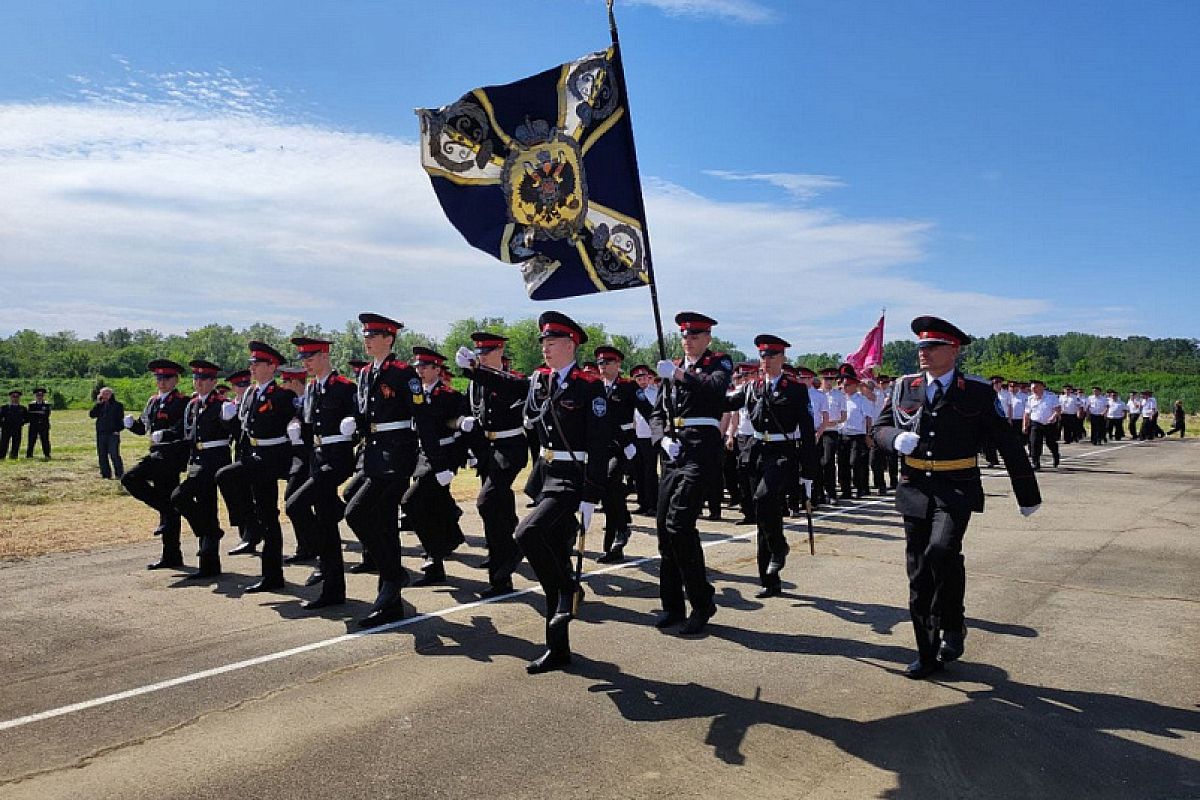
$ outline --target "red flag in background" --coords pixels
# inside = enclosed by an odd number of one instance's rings
[[[861,376],[873,377],[873,369],[882,363],[884,346],[884,315],[881,316],[877,323],[865,336],[858,350],[845,358],[846,362],[854,366],[857,373]]]

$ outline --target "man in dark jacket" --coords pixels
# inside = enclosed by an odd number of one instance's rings
[[[43,458],[49,460],[51,456],[51,449],[49,437],[50,426],[51,404],[46,401],[46,388],[34,388],[34,401],[28,405],[27,416],[29,426],[26,453],[26,458],[32,458],[35,445],[40,440]]]
[[[119,480],[125,474],[120,453],[120,434],[123,429],[124,406],[115,397],[111,387],[102,387],[97,395],[95,403],[88,415],[95,420],[96,443],[100,472],[103,479],[110,479],[114,477]]]
[[[971,338],[947,321],[926,315],[913,320],[912,329],[918,338],[920,373],[902,377],[889,395],[873,431],[875,445],[903,455],[895,505],[904,518],[911,615],[918,648],[918,659],[908,666],[904,675],[917,680],[927,677],[962,655],[965,635],[964,616],[965,571],[961,543],[972,513],[983,511],[985,498],[976,459],[982,445],[990,439],[1005,463],[1022,515],[1029,516],[1040,507],[1041,499],[1036,478],[1019,434],[1009,424],[990,385],[979,378],[965,376],[954,367],[960,350]]]
[[[0,459],[7,453],[9,458],[14,459],[18,458],[22,437],[22,430],[27,421],[28,413],[26,408],[21,403],[22,391],[14,390],[9,393],[9,405],[0,406]]]

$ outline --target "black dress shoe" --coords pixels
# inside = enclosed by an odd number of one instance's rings
[[[160,560],[147,565],[147,570],[170,569],[179,569],[183,568],[184,564],[181,558],[180,559],[162,558]]]
[[[597,558],[597,562],[605,564],[614,563],[620,563],[624,561],[623,548],[615,547],[608,552],[603,554]]]
[[[655,627],[659,629],[665,629],[681,623],[685,621],[685,617],[682,613],[668,612],[659,616],[654,623]]]
[[[415,587],[421,587],[435,585],[446,582],[446,574],[443,568],[426,570],[417,580],[413,581],[411,585]]]
[[[358,621],[358,626],[365,628],[375,627],[404,617],[404,610],[398,582],[389,581],[381,581],[379,593],[373,606],[367,616]]]
[[[366,560],[348,568],[349,572],[356,574],[374,573],[378,572],[378,568],[373,561]]]
[[[915,680],[919,680],[924,679],[940,671],[944,668],[942,663],[936,660],[928,663],[923,662],[918,659],[907,666],[903,674],[907,678]]]
[[[318,556],[314,553],[309,553],[300,551],[284,559],[284,564],[294,564],[307,563],[316,560]]]
[[[310,587],[322,583],[324,580],[324,574],[318,569],[312,572],[304,582],[304,587]]]
[[[509,583],[489,587],[488,589],[479,592],[478,596],[482,599],[490,599],[507,595],[514,592],[513,584]]]
[[[526,665],[527,674],[540,674],[565,668],[571,664],[571,652],[559,652],[548,650],[540,656]]]
[[[264,579],[246,588],[243,593],[247,594],[279,591],[285,589],[285,582],[281,579]]]
[[[778,585],[761,588],[754,596],[756,599],[762,599],[782,595],[782,588]]]
[[[965,628],[955,631],[948,630],[943,632],[942,642],[938,651],[937,660],[943,663],[948,663],[956,660],[964,654],[966,632]]]
[[[180,580],[188,581],[197,580],[201,580],[218,577],[222,574],[220,570],[208,570],[200,569],[200,570],[185,576]]]
[[[734,523],[737,526],[744,526],[755,525],[757,524],[756,519],[752,517],[746,516]]]
[[[343,604],[346,602],[344,597],[327,597],[323,595],[315,599],[303,602],[300,607],[306,610],[316,610],[324,608]]]
[[[711,605],[707,608],[693,610],[679,632],[684,635],[691,635],[701,633],[708,622],[716,612],[716,605]]]
[[[247,541],[243,541],[228,551],[228,555],[232,556],[245,554],[250,555],[256,554],[256,546],[254,543]]]

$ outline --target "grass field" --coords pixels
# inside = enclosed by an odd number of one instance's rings
[[[0,459],[0,560],[22,559],[54,552],[67,552],[148,540],[157,522],[157,513],[126,494],[118,481],[101,479],[95,448],[94,422],[85,411],[69,410],[53,413],[51,431],[52,459],[44,462],[37,448],[33,459],[26,459],[23,441],[19,460]],[[463,470],[451,486],[454,497],[465,506],[473,504],[479,483],[472,470]],[[121,453],[127,470],[147,453],[148,438],[122,433]],[[221,519],[227,519],[222,505]]]

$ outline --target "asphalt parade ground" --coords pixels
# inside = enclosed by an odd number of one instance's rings
[[[406,590],[410,618],[373,633],[353,626],[374,597],[374,575],[348,575],[349,604],[311,615],[299,608],[309,567],[287,567],[288,593],[240,596],[257,577],[258,562],[250,557],[222,557],[227,574],[215,582],[183,583],[179,573],[145,571],[157,542],[0,565],[0,798],[717,798],[1200,798],[1200,449],[1195,439],[1149,443],[1067,446],[1062,467],[1041,472],[1044,506],[1033,518],[1020,517],[1003,474],[985,469],[988,511],[973,518],[966,540],[968,634],[964,659],[927,682],[912,682],[899,673],[914,656],[904,571],[903,531],[890,497],[865,499],[817,514],[816,557],[809,556],[803,519],[792,519],[784,596],[758,601],[752,528],[701,521],[720,611],[700,637],[659,632],[652,624],[659,606],[652,519],[637,516],[627,563],[606,568],[593,561],[601,534],[598,516],[589,539],[587,599],[571,632],[575,661],[569,671],[529,677],[523,666],[543,649],[542,600],[523,565],[512,597],[478,603],[474,593],[485,587],[481,528],[473,508],[464,509],[468,543],[450,563],[447,586]],[[406,567],[419,566],[413,534],[405,534]],[[185,559],[195,567],[194,547],[185,537]]]

